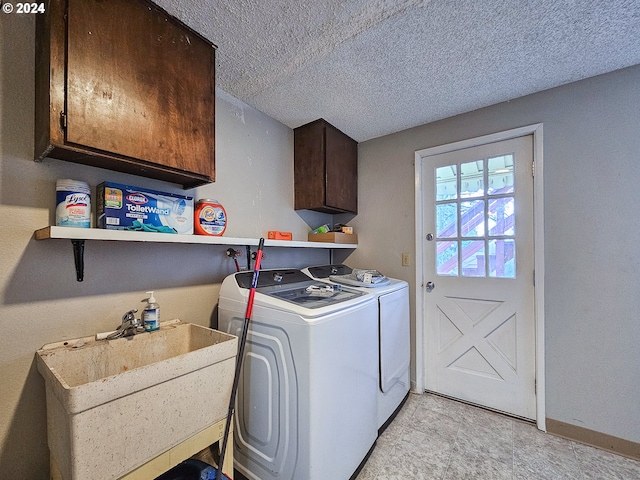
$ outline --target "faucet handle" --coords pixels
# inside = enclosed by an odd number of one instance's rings
[[[132,309],[123,315],[122,319],[122,323],[124,323],[128,321],[135,321],[135,313],[139,312],[138,311],[138,309]]]

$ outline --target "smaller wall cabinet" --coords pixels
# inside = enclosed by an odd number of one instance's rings
[[[177,183],[187,189],[214,181],[215,69],[215,46],[148,0],[50,0],[45,14],[36,16],[36,99],[35,160],[50,157]]]
[[[305,209],[334,214],[341,213],[357,213],[357,142],[324,120],[320,119],[294,129],[294,170],[295,210]]]

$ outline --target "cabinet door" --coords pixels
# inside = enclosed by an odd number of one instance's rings
[[[213,48],[188,30],[179,27],[163,12],[142,1],[114,0],[107,2],[79,0],[69,0],[67,24],[66,142],[212,177],[214,170],[214,79]]]
[[[326,206],[348,212],[357,213],[357,143],[331,125],[326,123],[325,137],[326,161]]]
[[[325,154],[324,141],[324,126],[321,121],[314,122],[294,129],[294,209],[299,210],[305,209],[316,210],[325,205],[325,167],[324,158]]]

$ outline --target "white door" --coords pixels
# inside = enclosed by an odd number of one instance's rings
[[[425,385],[428,390],[526,418],[536,419],[535,380],[534,249],[533,240],[533,154],[532,135],[498,142],[425,157],[422,166],[424,193],[423,285],[426,334],[425,369]]]

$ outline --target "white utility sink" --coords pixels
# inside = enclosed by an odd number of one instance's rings
[[[198,325],[174,321],[163,323],[159,331],[140,333],[135,336],[110,340],[99,340],[89,337],[49,344],[37,351],[37,366],[46,383],[48,440],[51,456],[52,478],[70,479],[117,479],[226,417],[233,379],[237,349],[237,337]]]

